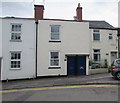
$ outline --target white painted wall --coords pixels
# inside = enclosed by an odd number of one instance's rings
[[[118,26],[120,29],[120,0],[118,3]]]
[[[2,19],[0,17],[0,80],[1,78],[1,72],[2,60]]]
[[[8,19],[3,19],[2,24],[2,41],[3,45],[2,50],[3,54],[2,52],[3,59],[2,76],[2,80],[11,79],[30,78],[36,77],[35,76],[35,51],[36,47],[35,40],[36,39],[35,32],[35,21],[31,19],[13,19],[15,18],[11,19],[10,18]],[[19,70],[14,70],[10,69],[10,51],[21,51],[22,53],[21,65],[21,69]],[[22,32],[21,36],[22,38],[22,42],[11,42],[10,40],[11,30],[11,26],[10,24],[12,23],[18,23],[22,24]]]
[[[89,24],[86,22],[79,22],[61,21],[44,20],[40,20],[42,21],[39,21],[38,38],[38,50],[37,59],[38,63],[37,68],[37,75],[40,76],[63,75],[67,75],[67,61],[63,61],[65,60],[65,55],[72,54],[79,54],[77,55],[84,54],[89,54]],[[48,69],[49,65],[49,52],[53,50],[61,51],[60,52],[60,65],[61,69]],[[53,42],[49,42],[50,38],[50,25],[60,25],[60,37],[61,41],[60,43],[56,42],[58,43]],[[88,57],[87,60],[85,61],[88,61]],[[86,67],[88,67],[87,65]]]
[[[89,58],[93,60],[93,49],[100,49],[101,55],[101,60],[107,59],[108,60],[108,64],[111,65],[111,56],[110,52],[113,51],[114,51],[118,52],[118,48],[117,35],[117,30],[110,30],[100,29],[100,36],[101,40],[99,41],[94,41],[93,38],[93,29],[90,29],[91,36],[90,39],[91,40],[90,43],[91,47],[90,45],[90,57],[92,58]],[[109,33],[112,33],[113,35],[113,40],[109,40],[108,36],[109,38]],[[109,55],[106,55],[107,52]]]
[[[0,59],[2,56],[2,19],[0,17]]]

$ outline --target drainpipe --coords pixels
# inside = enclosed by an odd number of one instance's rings
[[[37,43],[38,39],[37,41],[38,35],[38,20],[36,18],[35,22],[36,26],[36,67],[35,65],[36,71],[36,79],[37,77]]]

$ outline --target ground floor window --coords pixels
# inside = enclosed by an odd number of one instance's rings
[[[96,49],[94,50],[93,51],[93,57],[94,61],[99,62],[100,60],[100,49]]]
[[[49,63],[50,67],[59,67],[60,66],[60,62],[59,64],[60,61],[59,58],[61,57],[59,55],[61,54],[57,51],[53,51],[51,52],[50,53],[50,65]]]
[[[21,67],[21,52],[17,51],[14,51],[10,52],[11,61],[10,62],[10,68],[13,69],[20,69]]]

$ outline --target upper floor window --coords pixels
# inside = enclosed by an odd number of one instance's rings
[[[51,27],[51,31],[50,40],[53,41],[59,41],[60,39],[60,26],[58,25],[52,25]]]
[[[11,24],[11,40],[21,40],[21,26],[23,25],[19,24]]]
[[[100,30],[96,29],[94,29],[93,32],[93,40],[98,40],[99,42],[100,38]]]
[[[11,69],[20,69],[21,65],[21,52],[17,51],[13,51],[15,52],[10,52],[11,54],[11,59],[10,66],[11,64]]]
[[[113,36],[110,32],[109,36],[109,40],[113,40]]]

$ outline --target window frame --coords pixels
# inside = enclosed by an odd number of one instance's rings
[[[111,40],[113,40],[113,34],[111,33],[109,33],[108,39]],[[111,39],[109,38],[112,37]]]
[[[11,33],[10,37],[10,41],[17,42],[21,42],[22,40],[22,24],[20,23],[11,23],[10,27],[11,25],[10,32],[11,30],[10,34]],[[21,26],[20,30],[16,31],[13,31],[12,28],[13,25],[17,25]],[[15,36],[14,37],[14,39],[12,39],[12,35],[14,35],[16,35],[17,39],[15,39]],[[20,39],[17,38],[21,37],[20,38]],[[17,35],[18,35],[18,36],[17,37]]]
[[[10,70],[20,70],[21,69],[21,65],[22,53],[21,51],[10,51],[10,65]],[[12,58],[12,53],[19,53],[20,55],[20,59],[12,59],[11,56]],[[19,62],[21,63],[19,64],[18,63],[16,68],[14,67],[13,69],[11,66],[12,66],[12,62],[11,64],[12,61],[16,62],[14,61]],[[20,65],[20,67],[18,67],[18,65]]]
[[[49,54],[49,68],[60,68],[60,52],[58,51],[50,51]],[[58,52],[58,66],[53,65],[52,67],[51,62],[51,53],[54,52]]]
[[[100,62],[101,60],[101,50],[99,49],[93,49],[93,61],[96,62]],[[98,59],[96,60],[95,61],[95,56],[96,54]],[[95,52],[95,50],[99,50],[99,52]]]
[[[101,40],[100,31],[99,29],[93,29],[93,41],[100,41]],[[95,35],[99,35],[99,39],[94,39],[96,38]]]
[[[50,25],[50,36],[49,41],[52,42],[61,42],[60,37],[60,29],[61,25]],[[52,32],[52,29],[51,28],[56,26],[59,27],[59,32]],[[59,35],[58,39],[52,39],[52,33],[58,33],[58,37]]]

